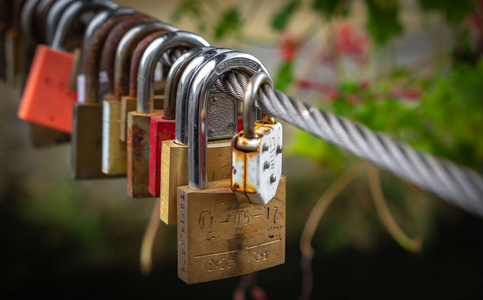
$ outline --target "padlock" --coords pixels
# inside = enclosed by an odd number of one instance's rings
[[[174,71],[167,85],[166,95],[170,99],[176,96],[176,111],[175,140],[162,141],[161,146],[160,201],[160,216],[162,221],[169,225],[176,224],[176,188],[188,184],[188,156],[187,139],[185,135],[188,126],[187,121],[189,88],[192,78],[200,68],[215,56],[232,51],[231,49],[221,48],[204,47],[198,54],[179,66],[181,70],[178,72]],[[210,95],[210,99],[216,99],[212,103],[217,105],[211,105],[210,115],[213,122],[208,123],[208,129],[212,134],[210,140],[230,137],[237,131],[236,118],[236,100],[228,95],[220,93]],[[229,143],[225,141],[214,141],[209,144],[208,155],[217,159],[217,168],[210,169],[210,180],[229,179],[231,172],[231,157],[229,149]],[[227,113],[232,110],[233,114]]]
[[[150,118],[155,115],[163,114],[162,110],[155,111],[153,102],[154,90],[153,92],[154,72],[155,68],[162,55],[170,49],[180,47],[189,48],[196,47],[209,46],[208,42],[199,36],[190,32],[182,31],[176,31],[164,34],[154,40],[146,49],[140,61],[138,72],[137,108],[135,112],[129,112],[128,117],[127,152],[127,191],[129,196],[135,198],[142,198],[151,197],[148,187],[149,167],[149,156]]]
[[[13,26],[5,31],[5,55],[6,59],[5,64],[5,73],[6,83],[11,86],[15,86],[17,82],[17,76],[20,70],[20,60],[21,56],[20,53],[21,17],[21,13],[26,0],[16,0],[13,4],[14,11],[13,14]]]
[[[176,103],[178,82],[179,84],[182,75],[186,78],[197,69],[191,67],[189,72],[183,73],[189,63],[194,59],[197,60],[191,65],[197,68],[203,66],[201,60],[207,61],[211,54],[229,51],[231,49],[217,49],[197,59],[196,56],[203,54],[214,49],[205,47],[192,49],[178,58],[171,68],[166,81],[164,115],[154,116],[151,119],[149,174],[149,190],[152,195],[156,197],[160,196],[162,156],[162,141],[169,140],[176,138],[174,134],[170,129],[175,127]],[[208,126],[211,133],[210,139],[217,139],[222,138],[226,131],[222,130],[227,128],[225,123],[221,122],[208,122]],[[171,203],[172,207],[172,212],[171,217],[166,217],[166,213],[163,216],[164,221],[172,220],[169,224],[175,224],[176,216],[175,209],[176,205],[174,193],[176,187],[172,186],[173,195]],[[222,107],[218,105],[223,102],[219,102],[215,105],[210,105],[211,113],[216,114],[216,110]],[[237,128],[241,129],[242,122],[242,118],[239,118]],[[213,100],[217,99],[225,99],[225,96],[220,97],[213,94]],[[170,209],[163,207],[164,212]]]
[[[148,47],[153,41],[171,30],[159,30],[149,34],[140,41],[136,47],[133,53],[131,60],[130,68],[129,89],[129,95],[121,98],[121,108],[120,137],[121,141],[127,141],[127,123],[128,113],[131,112],[136,111],[137,103],[137,93],[138,75],[139,65],[142,57],[144,53]],[[155,101],[155,107],[160,104],[159,109],[163,109],[163,104],[164,96],[153,100],[161,100],[159,101]]]
[[[6,31],[13,26],[12,14],[11,13],[13,10],[13,1],[0,1],[0,80],[5,82],[6,76],[6,67],[5,62],[6,64],[5,41]]]
[[[207,147],[206,121],[209,94],[212,86],[224,73],[235,70],[251,75],[258,71],[268,73],[259,60],[250,55],[238,52],[228,52],[214,58],[200,70],[193,79],[189,96],[189,122],[188,133],[189,185],[177,188],[178,227],[178,276],[188,284],[204,282],[237,276],[261,270],[285,263],[285,178],[281,177],[276,196],[265,206],[240,203],[231,190],[230,179],[212,182],[208,182],[207,168],[210,164],[217,165],[219,161],[207,159]]]
[[[60,20],[52,46],[50,47],[39,45],[36,52],[22,100],[19,108],[18,115],[21,119],[55,129],[63,132],[70,133],[72,129],[72,104],[76,102],[77,98],[74,92],[68,88],[68,79],[72,62],[72,55],[63,51],[63,41],[73,23],[82,12],[95,8],[104,7],[102,3],[94,5],[93,3],[79,1],[73,3],[68,7]]]
[[[244,116],[244,126],[243,131],[235,135],[232,140],[232,169],[231,188],[240,202],[254,204],[265,205],[275,196],[282,172],[282,126],[279,122],[275,122],[271,116],[264,114],[261,120],[255,123],[255,109],[254,105],[257,92],[262,84],[266,83],[273,87],[271,80],[265,73],[256,73],[249,81],[245,92],[243,116]]]
[[[44,44],[48,44],[46,40],[47,32],[51,32],[51,36],[54,34],[61,16],[65,10],[53,10],[59,3],[66,4],[74,3],[74,1],[55,1],[43,0],[37,5],[36,14],[37,16],[32,23],[36,25],[34,28],[40,28],[40,30],[36,32],[37,36],[37,40]],[[70,142],[70,134],[47,127],[34,123],[30,123],[30,128],[32,144],[35,148],[43,148]],[[74,52],[74,67],[76,60],[76,52],[80,53],[79,47],[81,44],[83,31],[82,28],[78,29],[76,25],[81,23],[81,19],[86,22],[90,20],[84,20],[82,12],[77,18],[77,22],[73,23],[69,30],[70,34],[68,40],[64,40],[64,47],[69,51],[75,47]],[[58,21],[55,23],[50,22],[50,27],[47,26],[49,17]],[[65,5],[66,9],[69,5]]]
[[[127,32],[122,38],[118,44],[116,51],[114,68],[114,99],[110,101],[103,101],[103,123],[102,156],[102,171],[106,174],[113,174],[123,175],[127,173],[126,154],[126,143],[120,140],[121,104],[121,97],[126,95],[129,92],[126,74],[130,74],[130,64],[135,45],[142,37],[159,30],[173,31],[177,29],[167,23],[157,22],[146,23],[136,26]],[[158,104],[156,107],[162,108]],[[157,103],[161,101],[154,101]]]
[[[101,169],[102,153],[102,105],[98,96],[99,84],[99,77],[101,54],[104,43],[110,30],[119,22],[121,17],[135,13],[134,10],[127,8],[117,8],[119,9],[105,11],[98,14],[87,27],[83,45],[83,57],[84,71],[86,79],[86,103],[75,103],[74,108],[74,116],[72,132],[72,176],[76,179],[96,179],[113,177],[102,173]]]

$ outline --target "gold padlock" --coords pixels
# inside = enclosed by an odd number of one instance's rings
[[[83,60],[86,83],[86,96],[85,103],[75,103],[74,108],[74,112],[72,136],[72,174],[75,179],[91,179],[110,178],[101,172],[102,146],[102,103],[99,102],[98,94],[99,88],[99,79],[100,63],[102,48],[109,32],[116,23],[120,21],[120,17],[134,13],[134,9],[120,8],[115,10],[105,11],[98,14],[88,26],[84,40],[83,54],[84,58]]]
[[[259,60],[250,55],[239,52],[228,52],[214,58],[210,63],[205,65],[192,80],[192,84],[189,95],[188,134],[189,185],[177,188],[178,230],[178,276],[188,284],[210,281],[237,276],[257,271],[284,263],[285,259],[285,176],[280,179],[276,195],[266,206],[240,203],[231,189],[231,180],[208,182],[208,175],[206,118],[210,88],[224,72],[235,70],[251,75],[259,71],[269,74]]]
[[[165,93],[166,101],[171,101],[175,103],[176,123],[175,140],[162,141],[160,185],[160,216],[162,221],[169,225],[174,225],[177,221],[176,197],[177,187],[188,185],[188,159],[187,134],[188,121],[187,117],[188,109],[188,96],[190,79],[204,64],[214,57],[234,50],[220,48],[204,47],[200,49],[192,49],[180,57],[173,66],[168,75]],[[231,173],[231,142],[226,140],[213,141],[208,144],[208,153],[209,161],[215,163],[208,165],[209,180],[213,181],[229,178]],[[224,93],[210,94],[210,99],[218,100],[222,107],[228,107],[221,102],[235,106],[237,101]],[[211,135],[208,139],[213,140],[224,136],[215,127],[208,125]],[[229,122],[215,122],[226,126]],[[231,116],[224,115],[227,119]],[[233,131],[236,132],[236,126]],[[236,115],[231,117],[236,118]]]
[[[140,198],[153,197],[149,192],[148,184],[149,182],[149,165],[150,133],[151,117],[156,115],[163,114],[162,110],[154,110],[153,95],[154,70],[157,63],[163,54],[172,48],[181,47],[188,47],[190,48],[209,45],[208,42],[199,36],[190,32],[182,31],[176,31],[164,34],[154,40],[146,49],[141,59],[138,72],[138,76],[137,107],[135,112],[129,112],[128,117],[127,154],[127,163],[128,195],[134,198]]]
[[[114,98],[109,101],[103,101],[103,135],[102,144],[102,172],[106,174],[115,175],[123,175],[127,173],[127,147],[125,141],[120,140],[121,121],[121,113],[122,109],[121,104],[121,98],[129,93],[129,79],[131,60],[135,47],[140,40],[149,34],[161,30],[169,30],[174,31],[176,28],[168,24],[158,21],[155,22],[145,23],[135,26],[126,33],[124,35],[117,46],[116,53],[114,60],[114,80],[113,84]],[[155,108],[160,108],[163,101],[158,96],[155,100]],[[137,69],[136,71],[136,80],[137,78]],[[136,102],[134,97],[134,103]]]

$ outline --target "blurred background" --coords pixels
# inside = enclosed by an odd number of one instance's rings
[[[302,0],[276,1],[265,0],[229,1],[212,0],[146,1],[117,0],[118,4],[132,7],[204,37],[213,45],[233,48],[248,52],[260,58],[271,72],[277,88],[299,99],[355,121],[408,143],[414,147],[451,160],[483,174],[483,0]],[[285,124],[283,173],[287,176],[286,264],[257,273],[257,288],[247,290],[245,299],[308,299],[352,299],[356,298],[387,299],[427,298],[444,299],[483,299],[483,220],[453,206],[388,173],[378,171],[365,163],[310,135]],[[154,199],[131,199],[127,196],[125,179],[97,181],[73,181],[69,175],[70,145],[35,150],[31,145],[29,125],[15,117],[21,95],[18,89],[0,84],[0,295],[14,297],[35,295],[50,298],[101,298],[228,299],[241,295],[238,278],[188,286],[177,278],[176,253],[176,228],[161,224],[153,246],[153,265],[151,274],[142,276],[139,265],[141,242],[154,205]]]

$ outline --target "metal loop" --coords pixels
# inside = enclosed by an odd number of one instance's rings
[[[251,78],[248,82],[245,92],[244,100],[243,119],[243,134],[245,138],[252,139],[257,138],[254,125],[256,116],[256,111],[255,102],[259,90],[263,84],[268,84],[273,89],[273,83],[270,77],[266,73],[256,72]]]

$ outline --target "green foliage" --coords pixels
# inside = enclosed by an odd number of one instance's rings
[[[273,29],[278,32],[280,32],[284,30],[287,26],[290,20],[290,19],[294,13],[300,6],[300,0],[293,0],[289,2],[284,6],[273,16],[271,26],[272,24],[272,29]]]
[[[293,81],[295,77],[293,67],[293,62],[294,61],[290,60],[281,64],[276,72],[275,81],[274,79],[275,88],[277,89],[285,92],[288,87]]]
[[[457,1],[453,0],[418,0],[421,8],[424,11],[430,12],[431,11],[441,12],[445,17],[448,22],[453,24],[458,23],[464,20],[470,12],[474,10],[475,6],[475,0],[461,0]]]
[[[329,18],[335,15],[339,15],[348,13],[346,9],[351,1],[347,0],[314,0],[312,6],[314,10],[322,14],[323,17]],[[339,9],[342,8],[343,10]]]
[[[219,40],[231,34],[239,32],[243,24],[243,21],[241,17],[241,14],[238,8],[234,7],[225,11],[222,15],[216,26],[214,30],[214,35],[215,39]]]
[[[176,8],[173,13],[171,17],[176,22],[180,20],[183,15],[187,15],[195,18],[196,19],[200,19],[202,15],[201,7],[203,3],[199,0],[182,0]]]
[[[368,18],[366,26],[370,34],[372,39],[376,45],[385,45],[391,38],[401,34],[403,32],[403,28],[398,17],[399,7],[397,0],[365,0],[368,12]]]

